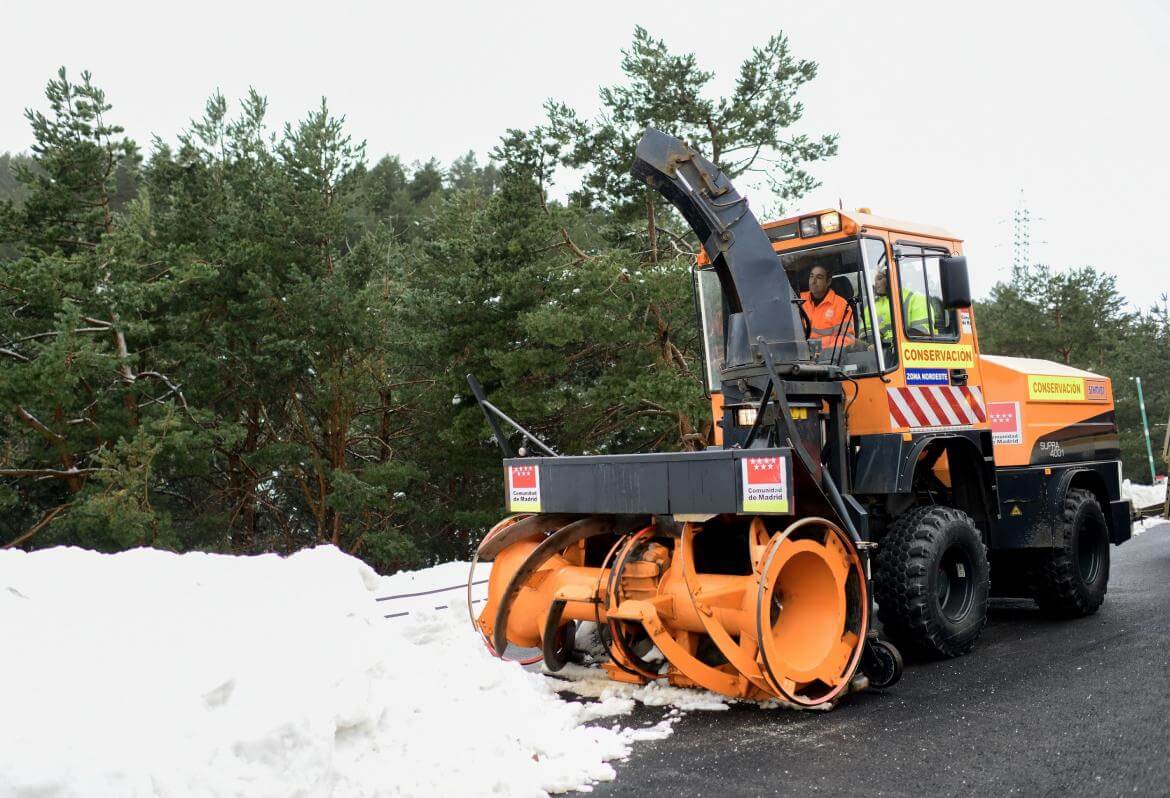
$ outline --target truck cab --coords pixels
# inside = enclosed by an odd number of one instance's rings
[[[940,228],[879,217],[865,210],[851,212],[824,210],[762,225],[796,294],[806,294],[811,271],[819,265],[831,270],[830,290],[842,298],[850,310],[842,329],[853,329],[853,344],[835,340],[819,352],[821,361],[837,364],[854,382],[856,393],[850,400],[849,433],[854,436],[904,430],[987,427],[978,357],[978,344],[972,309],[949,310],[944,307],[939,264],[941,258],[962,255],[961,239]],[[696,292],[704,337],[705,380],[717,419],[723,416],[719,379],[724,312],[719,282],[706,257],[701,255],[696,268]],[[715,443],[722,446],[724,434],[733,440],[751,413],[739,413],[735,424],[717,424]],[[921,390],[945,387],[949,390]]]

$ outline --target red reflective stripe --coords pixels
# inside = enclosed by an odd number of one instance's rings
[[[907,402],[907,398],[905,395],[905,389],[891,388],[890,393],[895,394],[895,399],[899,402],[898,406],[901,411],[903,416],[911,426],[916,425],[917,421],[914,415],[914,410]]]
[[[967,402],[974,412],[976,417],[979,422],[984,422],[986,418],[985,412],[981,402],[977,400],[972,390],[968,387],[964,386],[960,390]]]
[[[972,417],[956,394],[956,388],[948,386],[944,386],[941,390],[945,396],[955,415],[959,419],[959,423],[971,423]]]
[[[912,426],[907,420],[896,403],[892,392],[899,389],[892,388],[888,390],[887,399],[891,415],[897,426],[904,427],[908,427]]]
[[[944,425],[948,423],[947,415],[938,404],[932,392],[928,389],[920,389],[917,393],[930,406],[938,420],[940,425]]]
[[[916,417],[916,425],[929,426],[930,422],[928,417],[922,406],[917,400],[915,393],[917,393],[910,388],[900,390],[900,395],[910,410]]]

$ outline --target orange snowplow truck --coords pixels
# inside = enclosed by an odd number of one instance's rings
[[[703,245],[694,273],[696,306],[704,341],[704,377],[716,422],[713,442],[702,452],[560,457],[491,403],[472,376],[468,379],[504,456],[505,496],[511,515],[485,535],[476,559],[493,561],[487,601],[471,618],[494,653],[524,648],[554,671],[579,655],[574,648],[578,623],[596,623],[605,652],[602,664],[616,680],[698,686],[745,699],[776,698],[802,706],[830,703],[853,690],[890,687],[902,674],[901,648],[940,658],[969,652],[985,626],[989,594],[1032,598],[1047,615],[1088,616],[1103,603],[1109,575],[1110,547],[1131,535],[1130,504],[1120,496],[1121,471],[1111,383],[1104,377],[1046,361],[985,355],[981,351],[960,239],[935,227],[830,209],[761,225],[724,173],[683,142],[654,130],[645,131],[632,172],[678,208]]]

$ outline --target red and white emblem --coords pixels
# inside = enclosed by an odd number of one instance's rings
[[[763,485],[778,484],[782,482],[780,467],[781,457],[771,457],[769,458],[747,458],[748,468],[747,473],[749,485]]]
[[[787,471],[785,458],[779,455],[771,457],[746,457],[741,460],[743,493],[742,498],[742,508],[745,512],[790,513],[787,486]]]
[[[1019,402],[991,402],[988,406],[988,414],[994,443],[1014,445],[1022,442]]]
[[[510,466],[513,488],[530,488],[535,489],[537,480],[537,470],[535,466]]]
[[[939,385],[887,388],[888,405],[892,427],[903,428],[946,427],[967,426],[982,423],[987,419],[981,389],[976,387]]]
[[[520,465],[518,466],[508,466],[508,498],[509,510],[513,512],[529,511],[540,512],[539,467],[535,465]]]

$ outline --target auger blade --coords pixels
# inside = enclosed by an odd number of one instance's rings
[[[532,551],[512,576],[500,599],[493,626],[492,645],[496,652],[502,652],[507,644],[507,625],[513,602],[521,590],[542,565],[571,546],[587,538],[614,533],[616,520],[611,516],[592,516],[572,522],[548,536]]]

